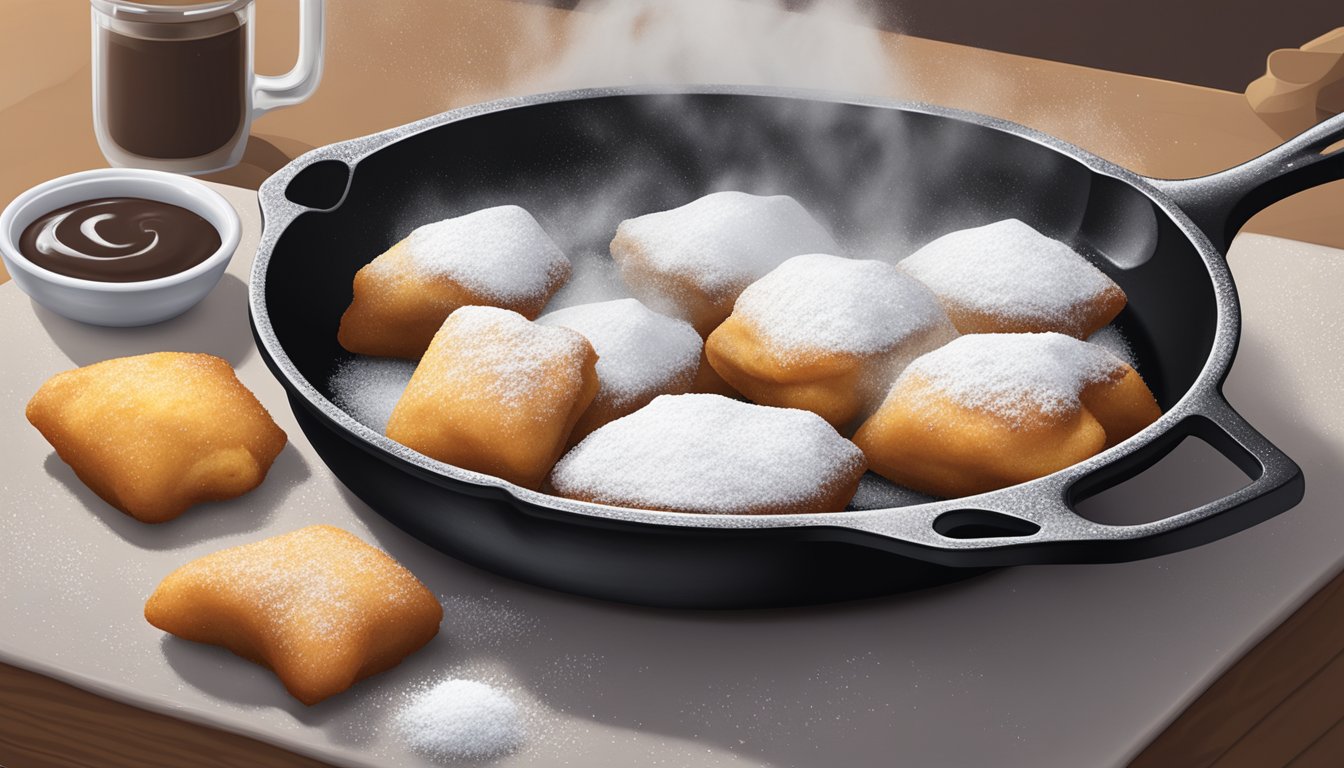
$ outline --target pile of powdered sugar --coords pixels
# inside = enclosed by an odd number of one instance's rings
[[[479,295],[503,302],[522,301],[549,294],[569,276],[571,266],[565,255],[531,215],[524,208],[505,204],[418,227],[409,235],[406,245],[411,265],[424,277],[446,277]]]
[[[791,256],[808,253],[836,253],[840,249],[827,230],[793,198],[785,195],[760,196],[734,191],[712,193],[680,207],[621,221],[611,250],[619,263],[628,249],[635,249],[655,270],[682,278],[712,296],[737,290],[760,277]]]
[[[518,706],[504,691],[482,682],[460,679],[449,679],[415,693],[407,704],[396,714],[394,722],[401,735],[413,750],[436,760],[479,759],[497,757],[517,749],[524,740],[523,718]]]
[[[328,381],[328,391],[334,404],[361,424],[381,434],[385,433],[388,420],[397,402],[401,397],[417,365],[416,361],[391,358],[356,356],[339,364]]]
[[[598,397],[618,407],[646,398],[652,393],[684,389],[690,385],[698,371],[702,342],[699,335],[689,323],[653,312],[633,297],[598,303],[573,306],[552,312],[536,320],[540,324],[570,328],[587,338],[599,356],[596,367],[601,389]]]
[[[1008,219],[982,226],[952,232],[937,238],[900,262],[900,267],[931,288],[948,306],[1013,321],[1042,323],[1065,331],[1082,325],[1088,307],[1108,291],[1117,289],[1112,280],[1066,244],[1048,237],[1018,219]]]
[[[792,509],[824,496],[840,476],[847,478],[865,461],[862,452],[817,415],[807,411],[762,406],[708,394],[662,395],[639,411],[599,428],[568,452],[554,468],[550,482],[563,495],[586,497],[600,503],[687,512],[734,513],[764,507]]]
[[[449,317],[420,362],[412,381],[412,386],[423,377],[426,381],[449,382],[461,378],[484,383],[477,395],[478,400],[489,400],[504,406],[513,406],[526,402],[531,393],[554,388],[559,382],[572,391],[580,389],[582,382],[582,362],[586,359],[588,343],[580,334],[567,328],[541,325],[528,320],[518,313],[494,307],[469,306],[458,309]]]
[[[733,312],[751,324],[785,358],[792,353],[840,352],[858,354],[875,354],[890,350],[916,335],[941,328],[950,336],[956,333],[936,296],[918,280],[885,262],[849,259],[825,254],[809,254],[792,257],[744,290],[737,300]]]
[[[897,388],[912,380],[937,391],[963,407],[994,414],[1016,424],[1036,412],[1050,415],[1074,412],[1079,406],[1079,397],[1085,386],[1115,379],[1124,373],[1125,363],[1100,346],[1058,333],[1036,334],[975,334],[962,336],[912,362],[896,382]]]

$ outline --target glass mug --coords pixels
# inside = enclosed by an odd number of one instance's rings
[[[256,75],[253,68],[254,0],[220,0],[185,3],[162,0],[152,4],[114,0],[91,0],[93,41],[93,119],[99,147],[111,165],[200,174],[232,167],[242,159],[252,120],[272,109],[302,102],[317,88],[323,66],[324,0],[300,0],[300,43],[297,63],[290,72],[277,77]]]

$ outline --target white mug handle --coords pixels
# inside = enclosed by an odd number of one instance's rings
[[[300,38],[297,62],[289,72],[278,76],[257,75],[254,80],[252,116],[254,120],[270,110],[300,103],[306,99],[316,90],[322,75],[324,58],[325,14],[325,0],[300,0]]]

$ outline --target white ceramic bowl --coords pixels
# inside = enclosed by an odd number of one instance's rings
[[[184,312],[205,297],[219,281],[239,243],[241,226],[237,213],[223,197],[196,180],[170,173],[137,169],[98,169],[64,176],[33,187],[15,198],[0,214],[0,256],[16,285],[39,304],[70,319],[101,326],[138,326],[164,321]],[[176,274],[150,280],[130,282],[104,282],[64,276],[34,264],[21,254],[17,244],[26,226],[52,210],[88,199],[120,196],[151,199],[184,207],[203,217],[219,232],[221,244],[218,250],[201,263]]]

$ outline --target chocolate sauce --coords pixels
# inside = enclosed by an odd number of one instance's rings
[[[106,125],[111,139],[125,151],[149,158],[192,158],[206,155],[229,144],[246,123],[248,73],[246,25],[230,13],[222,17],[181,24],[126,24],[120,29],[99,29],[105,58],[101,77],[106,77],[105,103]],[[166,35],[153,39],[150,34]]]
[[[178,273],[204,261],[220,248],[220,234],[208,221],[188,209],[159,201],[127,197],[88,200],[63,207],[38,218],[24,230],[19,240],[19,252],[31,262],[50,271],[71,277],[108,282],[128,282],[154,279]]]

